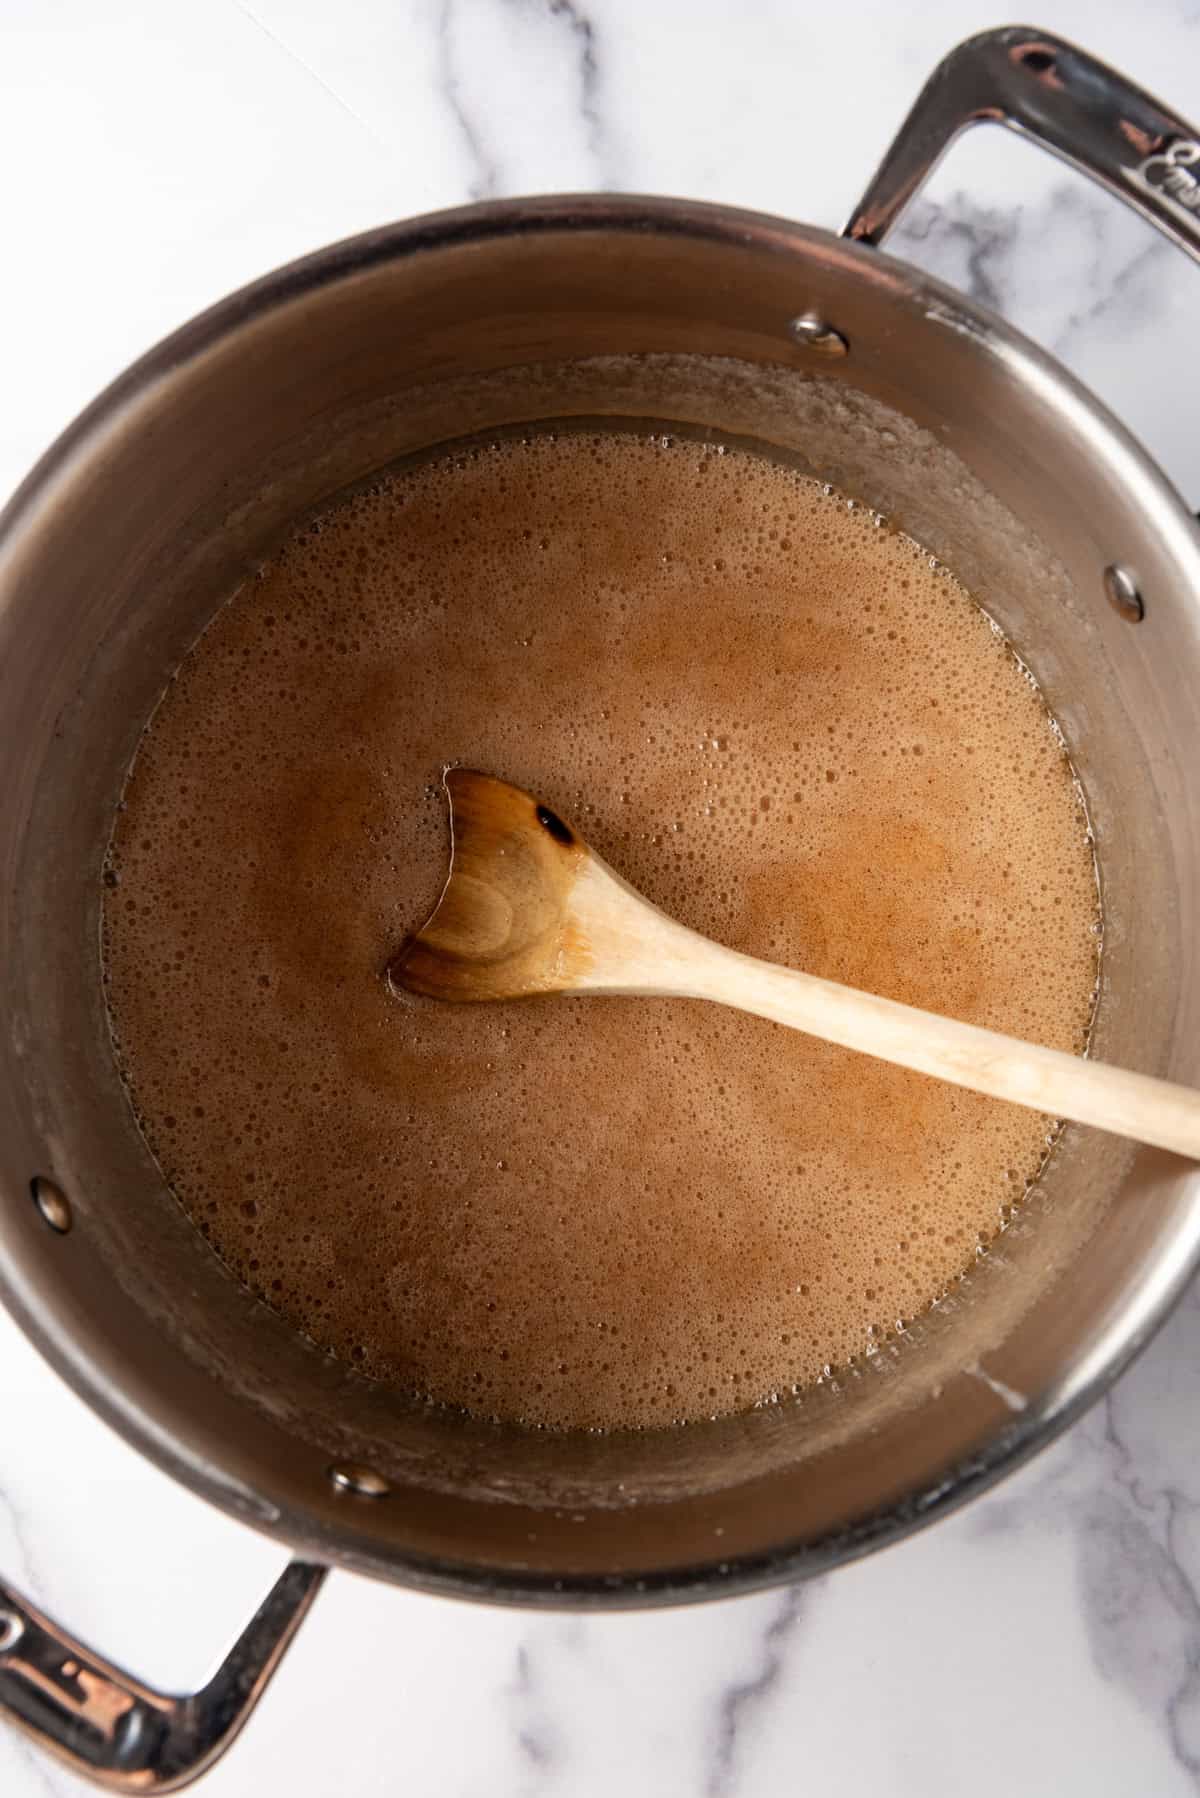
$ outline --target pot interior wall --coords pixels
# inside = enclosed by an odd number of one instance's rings
[[[1089,408],[1033,353],[990,333],[969,307],[885,259],[817,234],[675,207],[623,226],[594,206],[531,212],[524,233],[465,224],[362,241],[187,329],[118,390],[12,513],[0,558],[0,951],[6,984],[0,1089],[0,1262],[14,1306],[65,1372],[136,1441],[220,1502],[312,1549],[394,1577],[514,1594],[557,1581],[576,1591],[700,1590],[729,1563],[755,1578],[784,1550],[815,1567],[969,1489],[1081,1397],[1100,1371],[1134,1346],[1195,1259],[1198,1215],[1183,1166],[1092,1132],[1069,1129],[1041,1186],[997,1250],[927,1317],[855,1373],[772,1409],[659,1435],[553,1437],[492,1426],[418,1405],[352,1375],[304,1343],[233,1281],[174,1204],[137,1133],[110,1059],[97,973],[99,870],[114,805],[141,727],[170,674],[214,610],[300,515],[403,455],[469,434],[529,420],[605,417],[673,422],[771,446],[897,520],[963,577],[1033,669],[1066,733],[1092,809],[1104,884],[1106,943],[1096,1053],[1129,1065],[1197,1081],[1200,1002],[1189,930],[1198,902],[1197,801],[1186,780],[1200,741],[1200,556],[1180,512],[1120,433],[1098,442]],[[844,361],[818,364],[788,334],[789,318],[815,304],[850,338]],[[374,1504],[335,1495],[325,1473],[331,1460],[366,1462],[396,1483],[392,1497]],[[1134,565],[1148,604],[1144,624],[1126,625],[1104,601],[1101,570],[1116,559]],[[71,1198],[75,1228],[54,1238],[28,1201],[34,1174],[53,1174]]]

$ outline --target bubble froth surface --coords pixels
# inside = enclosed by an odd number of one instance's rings
[[[470,1410],[556,1428],[655,1425],[750,1407],[866,1353],[948,1288],[996,1232],[1044,1160],[1049,1120],[702,1003],[598,999],[459,1008],[397,1001],[380,970],[438,895],[448,848],[441,770],[449,760],[480,767],[534,790],[652,900],[694,927],[742,950],[1065,1049],[1083,1044],[1094,992],[1098,912],[1093,856],[1070,766],[1038,691],[984,613],[918,545],[827,488],[748,452],[654,435],[545,433],[460,451],[384,479],[313,521],[213,620],[152,717],[131,772],[105,872],[103,950],[114,1042],[140,1126],[182,1205],[244,1283],[316,1341],[364,1372]]]

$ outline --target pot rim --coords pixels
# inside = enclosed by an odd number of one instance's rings
[[[722,203],[657,195],[567,192],[473,202],[400,220],[334,241],[278,267],[232,291],[168,333],[113,379],[54,439],[0,509],[0,551],[71,459],[117,419],[122,408],[158,380],[196,359],[237,328],[258,321],[304,295],[409,256],[506,237],[567,235],[580,231],[623,230],[639,235],[694,237],[785,254],[798,245],[816,245],[861,274],[883,280],[896,291],[934,308],[944,326],[976,337],[1041,387],[1055,386],[1060,403],[1088,414],[1093,431],[1110,432],[1109,454],[1128,458],[1127,477],[1135,471],[1158,486],[1160,499],[1173,502],[1189,527],[1195,517],[1173,484],[1119,418],[1056,358],[987,306],[889,252],[823,227]]]

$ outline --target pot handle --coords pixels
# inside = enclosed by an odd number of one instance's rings
[[[296,1560],[287,1567],[211,1679],[197,1693],[177,1696],[156,1692],[81,1645],[8,1586],[0,1582],[0,1716],[8,1716],[64,1761],[72,1771],[114,1791],[139,1794],[174,1792],[207,1771],[240,1731],[282,1658],[319,1589],[327,1569]]]
[[[1133,207],[1193,257],[1200,259],[1200,133],[1110,67],[1066,41],[1030,26],[1011,26],[979,33],[950,51],[928,79],[842,235],[870,245],[880,245],[911,198],[958,133],[980,122],[1000,123],[1045,146]]]

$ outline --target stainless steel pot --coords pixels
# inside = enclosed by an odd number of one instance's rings
[[[1200,780],[1200,535],[1182,501],[1123,429],[1060,368],[994,317],[875,248],[938,154],[961,127],[984,118],[1012,125],[1077,163],[1200,257],[1200,143],[1191,129],[1083,53],[1038,31],[1014,27],[964,43],[936,71],[843,237],[746,213],[676,201],[589,197],[482,205],[379,231],[326,250],[239,293],[168,340],[113,386],[50,452],[7,509],[0,534],[0,930],[0,1274],[7,1303],[55,1367],[126,1439],[198,1492],[299,1552],[212,1684],[185,1700],[158,1695],[113,1669],[0,1586],[0,1706],[80,1769],[131,1792],[180,1786],[214,1760],[245,1718],[331,1563],[459,1596],[551,1605],[635,1605],[699,1599],[822,1571],[940,1516],[1014,1467],[1081,1411],[1146,1342],[1200,1259],[1200,1174],[1166,1156],[1072,1129],[1021,1217],[960,1290],[865,1367],[790,1404],[669,1433],[575,1438],[523,1433],[418,1406],[353,1376],[307,1346],[227,1275],[170,1197],[136,1130],[110,1056],[97,975],[98,875],[113,808],[143,720],[198,629],[295,517],[408,451],[519,420],[603,416],[676,421],[777,447],[902,523],[964,578],[1029,662],[1071,741],[1095,822],[1107,917],[1097,1049],[1111,1060],[1200,1083]]]

